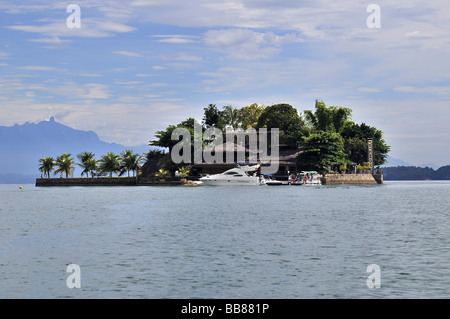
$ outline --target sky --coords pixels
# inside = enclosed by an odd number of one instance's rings
[[[328,105],[351,107],[353,121],[374,126],[383,131],[385,140],[392,147],[389,155],[416,165],[431,163],[441,166],[450,164],[449,120],[450,116],[450,5],[447,0],[418,1],[414,0],[381,1],[269,0],[139,0],[29,1],[1,0],[0,5],[0,126],[47,120],[52,116],[59,122],[77,129],[96,131],[102,140],[131,146],[143,144],[154,138],[155,132],[194,116],[201,123],[204,108],[211,104],[221,107],[228,105],[238,108],[255,103],[267,105],[289,103],[299,111],[313,110],[316,98]],[[78,5],[80,15],[73,9],[70,4]]]

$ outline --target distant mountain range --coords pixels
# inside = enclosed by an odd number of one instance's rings
[[[385,167],[412,167],[412,166],[416,167],[415,165],[413,165],[400,159],[395,158],[388,156],[387,159],[387,163],[382,166]],[[436,170],[440,168],[439,166],[433,163],[427,163],[423,164],[416,166],[420,168],[431,168],[434,170]]]
[[[388,156],[387,159],[387,163],[382,166],[385,167],[389,167],[406,166],[411,166],[411,164],[404,161],[400,159],[398,159]]]
[[[119,154],[126,149],[131,149],[136,153],[143,154],[154,148],[144,144],[136,147],[129,147],[114,143],[108,143],[101,140],[95,132],[77,130],[65,125],[56,122],[53,117],[48,121],[43,121],[36,124],[32,123],[18,124],[8,127],[0,126],[0,184],[5,183],[13,183],[22,184],[35,182],[35,178],[41,176],[38,167],[38,162],[42,155],[56,157],[66,152],[71,154],[77,163],[76,155],[84,151],[88,151],[96,154],[97,159],[108,152],[112,152]],[[75,171],[75,176],[79,176],[80,168],[76,166]]]

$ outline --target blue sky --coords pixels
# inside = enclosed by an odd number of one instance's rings
[[[225,1],[203,0],[63,1],[19,1],[3,0],[0,5],[0,125],[42,121],[53,115],[57,121],[81,130],[95,130],[104,141],[121,143],[131,146],[146,143],[156,131],[191,117],[201,120],[204,107],[212,103],[220,107],[230,104],[237,108],[255,103],[262,104],[289,103],[299,111],[313,109],[315,98],[328,104],[353,108],[353,120],[375,126],[384,132],[386,141],[392,148],[390,155],[416,165],[433,162],[438,165],[450,164],[449,129],[450,109],[450,5],[444,0],[426,1],[405,0],[395,1],[301,1],[243,0]],[[376,3],[381,9],[381,27],[373,29],[367,27],[367,5]],[[70,3],[78,4],[81,11],[81,28],[68,29],[66,21],[70,14],[66,10]]]

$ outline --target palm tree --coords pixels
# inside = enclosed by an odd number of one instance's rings
[[[58,169],[56,169],[54,173],[56,174],[60,173],[62,177],[63,172],[64,173],[65,173],[67,179],[73,172],[75,163],[74,162],[73,158],[70,157],[71,154],[63,153],[62,155],[57,157],[55,162],[58,167]]]
[[[126,171],[127,171],[128,175],[129,178],[130,176],[130,171],[133,171],[134,174],[138,169],[140,164],[144,158],[144,157],[138,154],[134,154],[132,150],[126,150],[121,153],[122,166],[122,173]]]
[[[341,107],[333,106],[327,107],[323,101],[315,100],[315,111],[307,110],[304,111],[304,116],[307,123],[311,126],[313,130],[318,131],[330,131],[340,133],[344,127],[346,123],[350,120],[352,111],[350,108]]]
[[[240,113],[239,109],[235,108],[232,107],[234,106],[228,105],[223,107],[223,112],[222,110],[223,118],[223,119],[227,125],[229,125],[235,130],[239,127],[240,123]]]
[[[81,173],[81,177],[85,173],[87,177],[90,172],[93,179],[95,173],[98,169],[99,168],[98,165],[99,161],[94,159],[95,158],[87,158],[83,163],[79,164],[78,165],[83,168],[83,171]]]
[[[121,161],[120,156],[115,154],[111,152],[106,153],[108,154],[102,156],[100,161],[99,162],[99,167],[101,171],[110,173],[109,174],[111,178],[112,177],[112,173],[118,174],[116,173],[120,172],[121,166]]]
[[[39,161],[40,164],[39,169],[47,178],[50,178],[50,172],[52,171],[55,164],[55,161],[53,157],[49,157],[43,156]]]
[[[85,173],[87,177],[91,172],[91,176],[94,177],[94,172],[97,171],[98,167],[98,161],[94,159],[95,155],[94,153],[88,152],[83,152],[79,154],[78,153],[77,158],[82,162],[77,165],[83,168],[83,172],[82,170],[81,175],[82,177]]]
[[[91,158],[94,158],[95,156],[95,154],[91,152],[88,152],[84,151],[77,155],[77,157],[80,161],[82,163]]]

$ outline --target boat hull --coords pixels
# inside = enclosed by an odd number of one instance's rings
[[[281,182],[266,182],[265,185],[272,186],[280,186],[284,184],[280,181]]]
[[[204,185],[209,186],[258,186],[260,181],[256,178],[254,179],[244,180],[222,179],[206,178],[201,178],[200,180]]]

